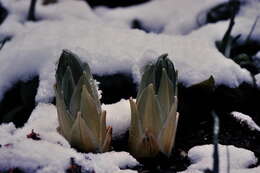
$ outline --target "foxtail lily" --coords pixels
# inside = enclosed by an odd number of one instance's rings
[[[82,151],[87,152],[103,152],[108,151],[110,146],[112,135],[112,127],[106,127],[106,112],[101,110],[101,106],[98,95],[96,84],[93,78],[89,67],[87,63],[82,63],[78,57],[74,54],[68,50],[64,50],[59,60],[58,67],[56,73],[56,82],[55,86],[56,100],[57,109],[59,125],[58,129],[59,133],[65,137],[72,146]]]
[[[136,102],[130,97],[131,119],[131,123],[129,131],[129,147],[131,154],[138,158],[147,158],[156,157],[159,153],[163,153],[165,155],[169,157],[171,154],[175,139],[176,132],[178,120],[179,115],[177,111],[177,72],[174,67],[173,63],[167,58],[167,54],[165,54],[160,56],[155,64],[150,64],[145,67],[145,69],[138,92]]]

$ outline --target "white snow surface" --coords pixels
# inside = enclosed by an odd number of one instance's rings
[[[60,134],[56,130],[58,124],[56,108],[50,104],[39,103],[39,104],[33,112],[29,120],[23,128],[16,129],[12,123],[0,125],[0,143],[2,146],[0,149],[0,170],[7,170],[11,168],[19,168],[27,172],[46,173],[53,173],[64,172],[70,165],[70,158],[75,158],[75,162],[83,168],[83,170],[93,170],[98,173],[124,173],[136,172],[129,170],[121,170],[119,169],[137,165],[138,163],[131,155],[125,152],[109,152],[101,154],[87,154],[76,152]],[[32,129],[40,135],[41,140],[37,141],[27,138],[27,134],[30,134]]]
[[[161,34],[147,34],[142,31],[125,28],[116,27],[100,20],[95,20],[99,17],[92,13],[87,5],[80,1],[73,1],[74,4],[80,3],[80,9],[67,13],[71,17],[67,17],[60,11],[66,11],[68,7],[72,2],[69,0],[57,4],[54,6],[38,7],[39,15],[44,18],[36,23],[30,22],[22,23],[11,16],[6,20],[0,28],[0,38],[7,36],[12,36],[12,40],[6,44],[0,52],[1,75],[0,82],[0,100],[2,99],[4,92],[12,86],[15,81],[22,80],[28,80],[33,76],[39,74],[40,82],[36,98],[36,102],[48,102],[50,98],[54,96],[53,86],[55,82],[54,74],[55,74],[56,63],[63,49],[68,49],[80,55],[83,61],[88,62],[93,72],[100,75],[109,74],[120,72],[132,73],[137,82],[140,78],[139,70],[149,61],[155,60],[157,56],[164,53],[168,53],[170,58],[174,63],[179,72],[179,81],[187,86],[203,81],[213,75],[217,84],[224,84],[231,87],[235,87],[244,82],[252,83],[250,73],[246,70],[241,68],[231,60],[227,59],[216,49],[214,44],[215,40],[222,38],[215,35],[219,35],[218,28],[214,25],[200,29],[186,36],[173,36]],[[2,0],[10,9],[14,8],[29,8],[24,5],[25,1],[17,0],[16,7],[12,7],[9,0]],[[87,12],[83,13],[81,8],[85,8]],[[225,30],[223,26],[227,27],[227,23],[220,26]],[[82,15],[88,17],[78,17]]]
[[[196,19],[199,14],[203,12],[204,16],[207,10],[222,2],[226,2],[228,0],[196,0],[198,1],[190,0],[175,1],[169,0],[155,0],[137,6],[127,7],[123,8],[121,7],[114,9],[110,9],[106,7],[99,7],[95,9],[95,13],[101,17],[105,20],[111,20],[119,26],[131,27],[133,20],[139,20],[145,28],[157,33],[163,32],[169,34],[186,34],[191,31],[199,27]]]
[[[249,128],[249,129],[253,130],[260,131],[260,128],[254,121],[251,117],[242,113],[234,111],[234,112],[231,113],[235,119],[239,121],[241,123],[242,123],[246,124]]]
[[[128,100],[126,100],[122,99],[122,100],[114,104],[106,105],[102,105],[102,109],[105,110],[106,110],[107,114],[107,120],[106,118],[107,126],[112,126],[113,128],[113,137],[119,137],[125,134],[125,133],[128,129],[130,125],[131,119],[131,115],[130,104]]]
[[[257,159],[254,154],[254,153],[248,150],[242,148],[238,148],[233,146],[228,146],[219,144],[218,146],[219,152],[219,172],[224,173],[257,173],[260,171],[260,167],[252,168],[247,168],[257,163]],[[204,173],[204,170],[209,169],[213,170],[212,169],[213,163],[213,145],[204,145],[200,146],[196,146],[189,150],[188,155],[192,163],[188,168],[188,169],[179,173]]]

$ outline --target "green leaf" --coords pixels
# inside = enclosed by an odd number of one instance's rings
[[[73,115],[74,116],[76,117],[78,112],[80,110],[81,98],[82,90],[83,84],[84,86],[87,82],[88,84],[88,78],[87,80],[86,75],[83,74],[80,78],[75,88],[71,97],[70,106],[70,111]]]
[[[169,78],[173,85],[174,85],[177,80],[176,72],[174,66],[172,62],[168,57],[167,59],[168,54],[162,54],[158,59],[155,66],[155,75],[156,73],[155,82],[155,90],[157,94],[159,87],[162,75],[162,72],[163,68],[165,69]]]
[[[138,139],[140,139],[143,134],[144,134],[141,124],[141,119],[139,118],[141,118],[139,113],[138,110],[136,103],[134,102],[132,98],[129,99],[131,111],[131,123],[129,131],[129,136],[131,145],[135,145],[136,144],[135,140]]]
[[[142,91],[150,84],[155,82],[155,77],[154,66],[155,68],[154,64],[149,64],[147,65],[146,65],[144,69],[144,73],[141,80],[141,83],[138,90],[137,98],[139,98],[141,94]]]
[[[61,93],[59,88],[58,85],[55,85],[56,103],[57,111],[58,115],[58,119],[60,127],[60,131],[61,131],[63,136],[68,140],[70,139],[70,135],[69,135],[73,122],[72,116],[71,116],[66,108],[66,106],[63,99],[62,93]]]
[[[140,115],[143,131],[145,131],[145,129],[149,129],[156,137],[158,135],[161,125],[162,121],[162,117],[163,115],[161,114],[160,107],[157,100],[157,97],[154,90],[153,84],[150,84],[149,86],[145,88],[138,101],[137,104],[138,111]]]
[[[99,130],[100,118],[99,111],[98,113],[97,107],[94,101],[90,95],[85,85],[83,85],[83,87],[81,95],[81,101],[80,110],[82,114],[83,119],[85,120],[87,125],[92,131],[93,134],[97,139],[99,135]]]
[[[107,131],[106,126],[106,111],[102,111],[101,115],[100,116],[100,126],[99,137],[99,141],[102,146],[104,143],[104,141],[106,137],[106,129]]]
[[[169,157],[171,154],[171,153],[175,139],[176,134],[177,126],[179,115],[179,113],[177,113],[177,97],[175,97],[175,99],[174,103],[171,108],[171,110],[168,115],[166,120],[165,121],[163,126],[162,127],[160,134],[158,138],[160,149],[163,153]]]
[[[173,86],[170,80],[169,79],[166,71],[165,68],[163,68],[162,73],[162,75],[158,91],[158,97],[161,107],[162,111],[164,116],[163,115],[163,120],[167,119],[166,118],[166,117],[170,111],[171,105],[173,104],[174,98],[174,91]]]
[[[70,137],[71,144],[72,146],[77,148],[85,152],[89,152],[98,151],[98,143],[97,139],[93,134],[91,129],[86,125],[85,121],[82,117],[80,112],[79,112],[75,121],[72,127],[71,134],[71,139]]]
[[[101,102],[100,104],[97,88],[95,82],[95,81],[92,76],[91,74],[86,74],[88,73],[83,72],[83,76],[85,76],[85,85],[89,93],[93,99],[93,102],[94,100],[96,106],[99,113],[101,113]]]
[[[58,67],[56,73],[56,80],[59,85],[61,85],[61,84],[63,77],[64,76],[68,66],[71,68],[73,78],[75,82],[76,83],[77,83],[79,79],[83,72],[83,65],[78,56],[70,51],[68,50],[63,50],[63,51],[58,63]]]
[[[69,110],[71,97],[73,93],[75,87],[75,83],[73,79],[72,74],[70,67],[67,67],[67,69],[63,78],[62,83],[62,91],[64,96],[64,100],[67,110]]]
[[[83,72],[84,72],[89,75],[88,79],[93,78],[89,65],[86,63],[84,63],[83,66]]]
[[[112,140],[112,127],[108,127],[106,131],[106,136],[105,134],[104,142],[100,144],[102,144],[101,151],[102,152],[104,152],[109,151],[111,142]]]

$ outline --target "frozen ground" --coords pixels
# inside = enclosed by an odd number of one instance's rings
[[[172,0],[168,0],[158,1],[159,0],[146,3],[142,5],[131,7],[111,9],[104,7],[99,7],[95,9],[95,13],[103,19],[111,21],[118,24],[120,26],[131,27],[133,20],[137,20],[141,22],[143,26],[153,32],[159,33],[161,32],[173,34],[186,34],[195,29],[199,27],[196,22],[196,18],[199,13],[204,12],[214,6],[222,2],[226,2],[226,0],[221,0],[217,1],[213,0],[199,0],[195,2],[192,0],[183,0],[173,4]]]
[[[109,105],[102,105],[102,109],[107,111],[107,125],[113,127],[113,137],[119,137],[123,135],[126,132],[130,125],[131,117],[131,113],[130,115],[131,109],[130,111],[129,101],[123,99],[117,103]]]
[[[77,152],[72,148],[71,148],[67,142],[56,130],[58,124],[56,108],[54,105],[48,104],[40,103],[35,109],[24,127],[20,129],[16,129],[12,123],[6,124],[0,126],[0,142],[1,146],[0,151],[0,170],[7,170],[13,168],[19,168],[27,172],[48,173],[52,172],[53,173],[64,172],[70,165],[70,158],[74,158],[76,163],[81,166],[86,170],[93,170],[98,173],[114,173],[124,172],[129,173],[135,171],[125,170],[120,170],[120,168],[132,167],[139,163],[129,154],[125,152],[110,152],[102,154],[85,154]],[[26,136],[31,133],[32,129],[33,129],[35,133],[38,133],[41,140],[32,140]]]
[[[6,43],[0,53],[0,101],[5,93],[17,80],[27,80],[34,76],[39,74],[40,82],[36,98],[38,105],[32,114],[27,124],[22,129],[17,129],[11,124],[0,125],[0,170],[18,167],[31,172],[63,172],[69,165],[70,158],[74,157],[77,164],[81,165],[85,169],[94,169],[97,173],[116,172],[134,172],[129,170],[119,170],[122,168],[138,164],[136,160],[126,152],[111,152],[103,154],[85,154],[76,152],[56,131],[57,123],[56,107],[42,102],[48,102],[54,95],[53,86],[55,82],[55,75],[56,63],[63,49],[69,49],[78,54],[84,62],[88,62],[93,72],[100,75],[121,72],[131,73],[137,83],[140,79],[140,70],[147,62],[152,61],[159,55],[163,53],[168,53],[179,72],[179,81],[187,86],[203,81],[213,75],[218,85],[223,84],[234,88],[243,82],[252,83],[252,79],[249,72],[225,57],[215,48],[215,41],[221,39],[228,25],[227,21],[220,22],[199,27],[194,21],[196,15],[204,11],[225,0],[199,0],[200,3],[190,0],[186,0],[172,5],[172,0],[155,0],[141,6],[111,10],[101,7],[92,11],[83,1],[62,0],[55,5],[47,6],[37,5],[37,22],[27,22],[26,18],[29,2],[24,0],[0,0],[10,13],[7,19],[0,27],[0,41],[6,37],[11,37],[11,41]],[[107,112],[107,124],[113,126],[114,132],[113,136],[119,136],[126,131],[130,123],[129,104],[126,99],[112,105],[102,105]],[[247,35],[256,17],[259,13],[259,1],[248,0],[249,4],[242,9],[237,19],[233,34],[243,34],[243,39]],[[258,173],[259,168],[245,169],[257,160],[252,152],[228,146],[232,160],[231,172]],[[190,150],[189,155],[194,164],[190,166],[186,172],[200,172],[205,168],[210,168],[211,162],[211,146],[199,146]],[[131,22],[135,19],[142,21],[144,25],[154,32],[163,32],[160,34],[148,33],[130,28]],[[41,141],[35,141],[26,137],[33,130],[40,134]],[[260,31],[256,29],[253,35],[253,39],[260,40]],[[226,147],[220,145],[221,157],[226,157]],[[226,170],[226,165],[221,164],[221,169]],[[55,157],[51,154],[55,152]]]

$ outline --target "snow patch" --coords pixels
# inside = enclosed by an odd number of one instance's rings
[[[126,100],[122,99],[122,100],[114,104],[108,105],[102,105],[102,109],[107,111],[107,126],[112,126],[113,130],[113,136],[115,137],[119,137],[124,134],[128,129],[130,125],[131,119],[131,115],[130,104],[128,100]]]
[[[0,125],[0,171],[15,168],[19,168],[29,173],[34,172],[41,173],[54,172],[52,173],[64,172],[70,165],[70,158],[74,158],[76,163],[81,166],[82,166],[83,170],[93,170],[98,173],[119,172],[133,172],[135,171],[124,170],[120,170],[120,168],[132,167],[139,163],[129,154],[125,152],[109,152],[101,154],[86,154],[77,152],[75,149],[71,148],[67,141],[56,131],[58,124],[56,107],[50,104],[39,103],[33,112],[30,118],[23,128],[16,129],[12,123]],[[41,140],[35,140],[27,138],[27,134],[31,133],[32,128],[33,130],[40,135]]]
[[[233,117],[241,123],[247,124],[246,125],[250,128],[248,129],[253,130],[260,131],[260,127],[255,123],[253,119],[249,116],[239,112],[235,112],[235,111],[231,113]]]
[[[141,31],[124,29],[117,29],[106,25],[88,22],[81,20],[73,20],[74,25],[68,24],[73,21],[68,20],[59,22],[47,21],[38,22],[25,25],[21,30],[11,41],[6,44],[0,52],[0,62],[1,66],[0,71],[2,75],[0,79],[0,100],[3,96],[3,93],[12,86],[15,81],[23,79],[28,79],[31,75],[39,74],[40,84],[37,95],[36,101],[47,100],[52,96],[54,92],[53,88],[54,82],[55,64],[64,48],[68,49],[78,54],[84,61],[89,63],[93,73],[101,75],[104,74],[114,74],[119,72],[132,73],[137,82],[140,76],[137,70],[143,68],[145,62],[156,60],[157,56],[152,56],[148,58],[145,56],[145,52],[152,50],[158,54],[168,53],[170,58],[174,63],[179,72],[179,81],[187,86],[200,82],[207,79],[213,74],[217,84],[225,84],[231,87],[236,87],[242,82],[246,82],[251,83],[252,81],[250,74],[247,70],[241,68],[234,62],[224,57],[221,53],[217,51],[214,45],[209,44],[209,42],[198,37],[175,37],[163,35],[147,34]],[[113,39],[113,44],[110,43]]]
[[[165,0],[161,1],[152,1],[136,6],[129,7],[123,8],[110,9],[106,7],[99,7],[95,9],[96,14],[100,16],[104,21],[113,21],[113,23],[118,23],[118,26],[131,27],[133,21],[136,20],[140,21],[143,26],[149,30],[153,32],[158,33],[163,32],[169,34],[174,34],[179,35],[186,34],[196,28],[199,27],[196,21],[197,16],[202,12],[222,2],[226,2],[226,0],[196,0],[198,1],[190,0],[175,1],[169,0]]]
[[[215,41],[221,39],[223,34],[226,30],[228,23],[224,22],[208,25],[185,36],[173,36],[161,34],[148,34],[141,31],[120,27],[110,24],[111,20],[102,21],[90,8],[85,2],[81,1],[64,0],[54,5],[46,6],[42,6],[39,2],[37,5],[37,15],[43,19],[35,23],[22,21],[17,19],[20,16],[26,17],[25,11],[28,10],[29,2],[21,0],[15,0],[17,3],[12,3],[8,0],[1,0],[10,12],[10,14],[5,22],[1,25],[0,32],[0,39],[8,36],[12,37],[11,41],[7,42],[0,52],[0,73],[2,74],[0,80],[0,101],[3,97],[3,94],[18,80],[29,80],[32,76],[39,75],[40,82],[36,98],[36,102],[49,102],[54,95],[54,91],[53,86],[55,82],[54,76],[56,67],[56,63],[63,49],[68,49],[80,55],[83,61],[88,62],[93,72],[100,75],[107,74],[114,74],[119,72],[130,73],[133,75],[135,81],[140,81],[140,70],[147,62],[156,60],[157,56],[164,53],[168,53],[170,58],[174,63],[179,72],[179,82],[183,83],[186,87],[207,79],[212,75],[215,79],[217,85],[222,84],[232,87],[236,87],[243,82],[252,83],[252,79],[250,73],[246,70],[241,68],[234,62],[224,57],[215,47]],[[152,18],[151,24],[159,22],[163,22],[162,26],[172,17],[175,10],[182,16],[183,12],[191,11],[192,15],[199,10],[221,2],[217,1],[199,0],[206,3],[200,3],[187,0],[173,4],[170,0],[163,1],[154,1],[138,6],[130,7],[124,10],[129,10],[134,12],[126,12],[119,15],[123,18],[130,13],[144,14],[144,19],[146,19],[151,10],[155,8],[153,11],[158,18]],[[254,21],[249,17],[244,17],[234,30],[234,33],[248,33],[250,27]],[[189,3],[194,4],[194,10],[183,10]],[[257,30],[252,37],[259,38],[259,34]],[[118,13],[119,9],[115,9],[110,13]],[[243,12],[252,15],[256,13]],[[163,4],[166,9],[161,10]],[[165,21],[160,18],[165,18],[167,12]],[[142,11],[143,8],[147,10]]]
[[[248,169],[248,167],[257,163],[257,159],[254,154],[254,153],[248,150],[242,148],[238,148],[233,146],[228,146],[218,144],[219,154],[219,172],[224,173],[228,173],[228,169],[231,173],[242,173],[246,172],[251,173],[256,173],[260,171],[260,167],[252,169]],[[192,163],[188,168],[188,169],[180,173],[202,173],[207,169],[208,169],[212,170],[213,160],[213,145],[203,145],[201,146],[196,146],[189,150],[188,155]],[[254,170],[259,170],[257,171]]]

